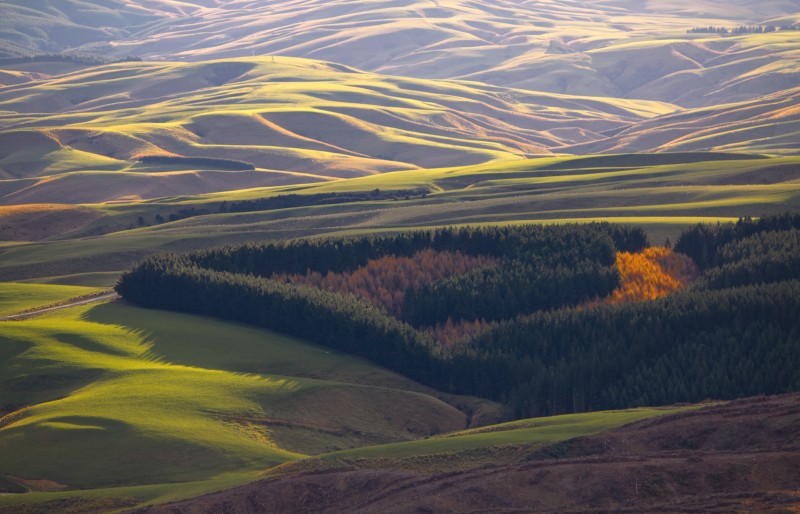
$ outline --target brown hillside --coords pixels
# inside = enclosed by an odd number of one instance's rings
[[[159,513],[182,514],[215,512],[264,513],[321,513],[494,512],[790,512],[800,509],[800,394],[772,397],[756,397],[635,423],[604,434],[575,439],[529,452],[523,464],[489,466],[475,470],[432,475],[387,469],[348,469],[273,478],[239,488],[182,502],[136,511],[150,514]]]

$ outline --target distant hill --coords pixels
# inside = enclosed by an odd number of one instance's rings
[[[506,0],[423,0],[359,2],[354,0],[256,1],[83,0],[44,0],[34,3],[14,0],[0,4],[0,55],[52,52],[85,52],[114,57],[133,55],[152,60],[191,60],[280,55],[325,60],[379,73],[427,78],[459,78],[524,89],[570,94],[654,99],[693,107],[754,98],[798,83],[796,63],[800,33],[724,37],[717,34],[686,34],[690,28],[711,26],[733,28],[742,25],[796,26],[800,20],[797,2],[695,0],[687,3],[622,1],[513,2]]]
[[[796,153],[800,139],[800,121],[797,106],[800,101],[800,87],[794,87],[773,94],[737,103],[686,110],[659,117],[653,120],[646,120],[600,141],[563,147],[562,151],[579,154],[592,153],[647,152],[720,151],[742,151],[776,153]]]
[[[332,63],[280,57],[184,63],[125,62],[81,69],[0,89],[0,125],[0,173],[3,203],[38,203],[69,199],[81,203],[154,197],[356,177],[385,172],[505,161],[552,154],[550,148],[603,141],[605,131],[622,131],[655,116],[675,112],[678,108],[666,103],[569,96],[506,89],[474,83],[389,77],[363,72]],[[230,172],[230,166],[213,165],[221,159],[252,163],[258,170]],[[16,71],[41,74],[42,63],[16,65]],[[157,164],[142,156],[171,156]],[[92,178],[95,187],[85,188],[85,178]]]
[[[235,59],[189,63],[126,62],[96,66],[57,62],[54,76],[47,76],[48,63],[24,63],[5,68],[28,80],[0,89],[0,204],[51,203],[89,203],[141,199],[268,186],[329,181],[395,171],[439,168],[511,161],[557,153],[578,154],[705,151],[795,154],[800,127],[797,86],[752,100],[704,108],[686,109],[664,102],[555,94],[503,88],[472,82],[402,78],[367,73],[333,63],[280,57]],[[227,161],[247,163],[234,172]]]

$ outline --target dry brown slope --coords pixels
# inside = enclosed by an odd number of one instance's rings
[[[389,469],[371,470],[352,468],[343,470],[274,478],[240,488],[173,504],[144,509],[137,512],[183,514],[212,512],[271,513],[314,512],[318,513],[485,512],[771,512],[800,509],[800,394],[772,397],[756,397],[635,423],[601,435],[575,439],[529,453],[526,464],[491,466],[471,471],[429,475]]]

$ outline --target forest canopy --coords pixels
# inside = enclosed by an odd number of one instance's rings
[[[149,258],[122,276],[116,290],[126,299],[142,306],[208,315],[266,327],[364,357],[434,387],[456,393],[476,395],[505,402],[510,418],[794,391],[800,389],[800,267],[800,215],[788,214],[725,225],[699,225],[684,232],[673,248],[650,248],[643,229],[603,223],[482,228],[451,228],[386,235],[245,244],[183,254],[165,254]]]

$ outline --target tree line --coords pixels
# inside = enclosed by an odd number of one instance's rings
[[[183,208],[165,215],[160,212],[155,215],[154,222],[160,224],[168,221],[172,222],[197,216],[219,213],[241,213],[300,207],[371,201],[394,200],[406,200],[414,198],[424,198],[429,192],[425,189],[396,190],[386,191],[375,189],[368,192],[363,192],[300,194],[288,194],[250,200],[232,201],[223,201],[218,204],[206,204],[202,207],[198,206]],[[174,158],[166,157],[162,164],[174,163]],[[141,215],[138,220],[139,225],[146,225],[147,221]],[[240,163],[244,167],[250,164],[242,161],[230,161],[234,163]],[[149,163],[159,163],[150,158]],[[206,158],[191,158],[204,160]]]
[[[737,35],[744,34],[755,34],[770,33],[778,31],[793,31],[800,30],[800,26],[786,24],[778,26],[769,24],[767,25],[740,25],[729,29],[723,26],[707,26],[693,27],[687,30],[687,33],[713,33],[726,35],[729,34]]]
[[[612,225],[608,223],[544,226],[532,225],[497,227],[473,227],[418,230],[389,235],[365,235],[342,238],[324,238],[269,242],[255,242],[196,251],[185,256],[195,265],[205,268],[268,277],[274,273],[301,274],[311,270],[323,273],[349,271],[365,265],[369,260],[391,255],[408,257],[421,250],[430,249],[438,251],[460,252],[467,255],[480,255],[509,259],[521,258],[526,255],[537,254],[543,259],[553,260],[550,255],[557,254],[559,259],[571,256],[572,261],[581,260],[580,255],[603,257],[607,262],[613,262],[614,250],[636,251],[648,245],[646,233],[640,228]]]
[[[392,200],[407,200],[413,198],[424,198],[428,193],[428,189],[381,190],[376,188],[368,192],[338,192],[307,194],[295,194],[277,195],[272,197],[228,202],[222,202],[219,207],[219,212],[250,212],[319,205],[326,205],[369,201]]]
[[[60,62],[92,66],[96,66],[119,63],[136,62],[142,62],[141,58],[133,56],[115,59],[93,54],[80,54],[68,53],[64,54],[58,53],[43,53],[23,56],[0,58],[0,65],[14,65],[47,62]]]

